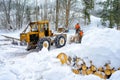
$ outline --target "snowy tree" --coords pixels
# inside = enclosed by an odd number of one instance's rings
[[[109,21],[109,28],[113,28],[113,27],[116,23],[117,27],[120,25],[120,16],[119,18],[120,12],[120,0],[109,0],[105,1],[99,4],[102,5],[103,5],[104,8],[103,9],[100,14],[101,14],[102,21],[103,25],[106,25],[106,21]]]
[[[2,0],[1,3],[2,3],[1,8],[2,6],[2,10],[1,13],[3,14],[0,14],[2,17],[3,18],[0,18],[2,22],[1,23],[3,27],[4,25],[6,29],[11,30],[11,29],[14,30],[20,28],[18,29],[22,28],[22,24],[23,26],[25,12],[26,0]]]
[[[60,13],[59,11],[60,15],[60,20],[62,20],[62,24],[64,24],[65,28],[69,28],[70,24],[70,20],[71,22],[70,17],[71,19],[70,15],[73,15],[71,13],[73,6],[74,8],[77,0],[59,0],[60,2]]]
[[[114,21],[117,26],[117,28],[120,27],[120,16],[119,18],[120,14],[120,0],[114,0],[113,3],[113,11],[114,17]]]
[[[56,0],[56,18],[55,25],[56,23],[55,27],[57,28],[55,28],[57,32],[58,26],[58,22],[59,18],[58,20],[59,14],[59,8],[60,8],[59,4],[59,0]]]
[[[3,10],[4,15],[3,13],[4,17],[3,22],[3,26],[5,26],[5,28],[10,29],[14,28],[13,27],[11,24],[11,16],[10,18],[11,14],[12,2],[12,0],[4,0],[0,3],[2,3],[1,8],[2,6]]]
[[[46,0],[44,4],[44,20],[48,20],[48,4],[47,0]]]
[[[109,22],[109,26],[111,29],[114,23],[113,17],[113,13],[112,9],[113,9],[112,5],[113,1],[112,0],[108,0],[103,2],[102,2],[99,4],[104,6],[102,11],[100,12],[102,20],[102,24],[105,25],[106,25],[106,22],[104,22],[108,20]]]
[[[15,2],[16,6],[16,10],[14,11],[16,11],[15,16],[16,14],[16,26],[18,29],[22,28],[23,23],[24,19],[25,12],[26,0],[22,0],[24,1],[22,3],[21,0],[16,0]]]
[[[83,4],[84,6],[83,10],[85,22],[85,24],[89,24],[91,22],[90,17],[90,12],[94,7],[94,0],[83,0]]]
[[[30,6],[27,6],[26,9],[25,14],[26,12],[26,22],[30,22],[31,20],[31,10]]]
[[[39,18],[39,9],[38,2],[39,1],[35,0],[35,5],[34,9],[35,15],[35,21],[38,21],[39,20],[38,16]]]

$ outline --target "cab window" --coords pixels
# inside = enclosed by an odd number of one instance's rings
[[[38,31],[38,25],[36,24],[32,24],[31,27],[31,31]]]

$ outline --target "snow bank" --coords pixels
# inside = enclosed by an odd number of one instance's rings
[[[98,47],[104,47],[109,49],[114,52],[118,52],[116,51],[120,49],[119,47],[120,43],[120,41],[119,43],[120,39],[120,34],[119,36],[120,32],[120,31],[118,31],[114,29],[104,28],[106,29],[95,28],[91,30],[89,30],[86,32],[85,33],[83,38],[82,43],[83,44],[87,46]]]
[[[54,49],[54,48],[49,51],[47,49],[43,48],[41,51],[37,52],[31,52],[28,54],[17,56],[19,51],[22,54],[24,54],[23,47],[18,47],[9,45],[2,47],[0,45],[0,52],[4,51],[0,55],[0,80],[103,80],[98,77],[94,75],[82,76],[84,75],[76,75],[71,71],[71,67],[66,65],[61,65],[60,61],[55,57],[60,53],[63,52],[72,57],[76,56],[81,57],[89,66],[89,61],[92,60],[96,67],[102,66],[106,63],[110,61],[111,63],[110,67],[114,67],[117,69],[119,66],[120,68],[120,53],[119,55],[120,49],[120,31],[113,29],[103,28],[105,29],[97,28],[89,28],[87,31],[86,29],[81,44],[77,44],[73,43],[71,44],[67,44],[66,46],[59,49]],[[118,80],[120,79],[119,74],[120,76],[120,71],[116,71],[108,80]],[[15,52],[14,57],[12,56],[8,56],[12,58],[7,58],[7,53],[8,54],[12,54],[13,50]],[[69,36],[72,35],[73,32],[71,31],[72,32],[68,33]],[[2,56],[4,52],[6,55]]]
[[[87,53],[87,57],[88,57],[96,61],[96,63],[98,62],[100,63],[108,61],[112,61],[111,62],[112,65],[110,66],[115,66],[117,69],[120,65],[119,62],[120,58],[117,56],[120,56],[119,52],[120,50],[120,41],[119,43],[120,39],[120,31],[114,30],[116,29],[111,29],[107,28],[103,29],[97,28],[93,28],[95,29],[91,29],[85,32],[82,42],[82,45],[86,46],[84,50],[82,50],[83,56],[86,55],[83,53]],[[96,64],[99,65],[101,64]]]
[[[109,80],[120,80],[120,71],[115,71],[117,72],[113,73]]]

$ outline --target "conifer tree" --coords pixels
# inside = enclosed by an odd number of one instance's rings
[[[116,23],[117,27],[120,25],[120,16],[119,18],[120,12],[120,0],[108,0],[100,3],[98,4],[103,5],[103,10],[100,12],[102,20],[103,25],[106,25],[106,21],[109,21],[109,28],[113,28],[113,27]]]
[[[114,21],[117,26],[117,29],[120,25],[120,0],[114,0],[113,3],[113,11],[114,17]]]
[[[83,10],[85,22],[85,24],[89,24],[91,22],[90,17],[90,9],[91,11],[94,7],[94,0],[83,0],[84,9]]]

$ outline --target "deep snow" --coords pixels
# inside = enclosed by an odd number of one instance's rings
[[[116,30],[117,29],[102,28],[98,28],[94,21],[98,21],[97,22],[99,21],[98,17],[97,19],[93,17],[93,22],[90,26],[82,27],[82,28],[84,31],[84,35],[81,44],[71,43],[73,44],[66,44],[66,46],[58,49],[57,49],[53,47],[49,52],[47,49],[43,48],[41,51],[37,52],[29,52],[25,51],[25,46],[17,46],[13,45],[5,38],[1,36],[0,37],[0,80],[103,80],[97,76],[93,75],[84,76],[79,74],[79,75],[74,74],[71,70],[71,67],[67,65],[62,65],[58,59],[56,58],[59,53],[63,52],[70,56],[76,56],[80,57],[85,60],[87,64],[88,65],[89,65],[89,61],[88,63],[87,61],[92,60],[95,66],[100,67],[98,66],[102,66],[106,63],[110,61],[111,63],[111,67],[115,67],[116,69],[119,67],[120,67],[120,43],[120,31]],[[116,71],[108,80],[120,80],[120,71]],[[14,34],[14,37],[19,37],[17,31],[15,35],[15,33],[5,33],[3,34],[10,35]],[[70,35],[74,35],[74,30],[70,30],[68,34],[68,37],[70,37]],[[2,32],[0,32],[0,35],[4,33]]]

